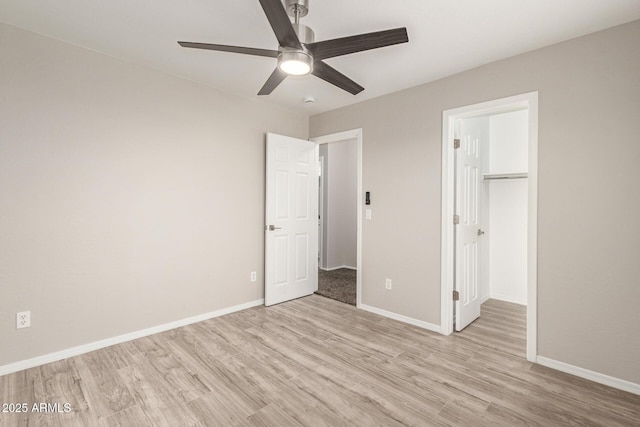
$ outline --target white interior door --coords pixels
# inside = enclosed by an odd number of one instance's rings
[[[318,147],[316,143],[274,134],[267,134],[266,167],[265,287],[265,305],[271,305],[312,294],[317,289],[318,211],[318,180],[317,175]]]
[[[482,189],[481,182],[482,160],[481,153],[484,133],[483,118],[472,118],[458,121],[460,147],[456,149],[456,202],[455,209],[459,219],[455,232],[455,288],[458,292],[460,298],[455,302],[456,322],[456,330],[460,331],[480,316],[481,297],[480,292],[480,273],[481,261],[479,240],[482,234],[481,225],[481,195]]]

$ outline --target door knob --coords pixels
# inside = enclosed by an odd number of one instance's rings
[[[273,225],[269,225],[269,230],[272,231],[277,230],[275,229],[280,229],[283,227],[277,227]]]
[[[480,236],[486,233],[482,230],[480,229],[478,229],[477,234],[479,236]]]

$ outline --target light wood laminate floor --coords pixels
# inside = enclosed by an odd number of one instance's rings
[[[425,426],[602,425],[640,425],[640,397],[529,363],[524,358],[525,317],[523,307],[495,301],[484,303],[482,317],[461,333],[447,337],[359,310],[351,306],[315,295],[268,308],[258,307],[9,375],[0,377],[1,402],[70,403],[70,413],[48,413],[0,414],[0,426],[280,426]]]

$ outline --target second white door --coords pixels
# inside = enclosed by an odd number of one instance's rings
[[[480,316],[481,297],[480,292],[480,271],[481,261],[479,240],[482,234],[481,225],[481,180],[482,162],[481,153],[483,141],[483,133],[482,118],[472,118],[459,121],[458,134],[460,145],[456,150],[456,198],[455,209],[459,220],[456,226],[455,251],[455,288],[458,292],[459,298],[456,302],[456,330],[460,331]]]

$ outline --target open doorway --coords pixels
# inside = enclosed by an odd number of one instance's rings
[[[362,150],[360,129],[311,139],[319,144],[318,217],[318,289],[316,293],[326,297],[352,305],[359,305],[360,277],[359,273],[361,247],[360,243],[361,227],[361,156]]]
[[[491,298],[506,304],[526,304],[526,335],[526,354],[528,360],[535,361],[536,349],[536,260],[537,162],[537,93],[531,93],[445,111],[443,115],[442,269],[441,332],[446,335],[463,328],[479,317],[481,304]]]

